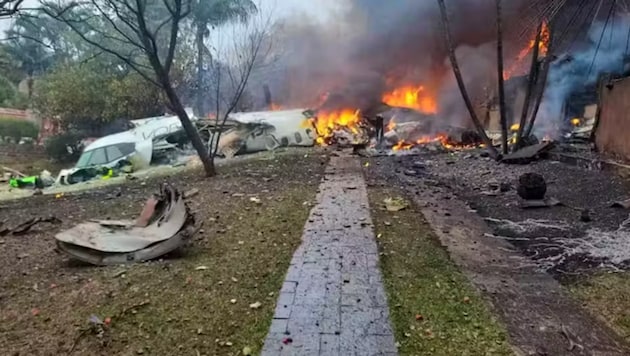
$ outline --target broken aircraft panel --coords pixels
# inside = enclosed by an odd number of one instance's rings
[[[96,265],[111,265],[145,261],[159,257],[180,247],[197,231],[194,218],[189,212],[183,197],[177,190],[168,185],[164,185],[159,196],[154,199],[150,199],[147,204],[150,208],[145,210],[152,212],[149,219],[143,216],[140,219],[148,221],[148,225],[140,224],[135,221],[88,221],[55,235],[59,249],[73,258]]]
[[[237,154],[258,152],[268,150],[274,150],[280,147],[310,147],[315,144],[316,136],[315,130],[309,120],[308,111],[301,109],[293,110],[239,113],[230,114],[218,141],[218,154],[229,158]],[[208,130],[214,133],[210,139],[211,148],[216,141],[216,123],[208,123]]]

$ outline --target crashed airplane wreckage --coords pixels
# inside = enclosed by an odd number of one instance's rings
[[[193,156],[192,149],[179,120],[176,116],[166,116],[133,121],[134,129],[100,138],[88,145],[73,168],[61,171],[56,181],[58,185],[70,185],[98,178],[107,179],[122,173],[129,173],[143,169],[152,165],[169,165],[185,156]],[[203,139],[207,142],[210,149],[214,148],[218,139],[218,157],[232,158],[237,155],[276,149],[280,147],[299,146],[309,147],[315,145],[314,129],[308,125],[306,110],[287,110],[283,111],[241,113],[231,114],[224,124],[214,119],[200,120],[192,117]]]
[[[180,248],[195,234],[199,227],[195,223],[195,218],[189,211],[183,196],[176,189],[169,185],[163,185],[160,194],[149,199],[137,221],[115,221],[111,220],[93,221],[82,223],[68,230],[58,233],[55,237],[59,250],[67,254],[72,258],[95,265],[114,265],[141,262],[157,258]]]

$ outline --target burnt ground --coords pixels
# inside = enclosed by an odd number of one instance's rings
[[[384,171],[397,172],[410,176],[415,175],[429,184],[447,188],[451,193],[468,203],[469,207],[487,220],[496,238],[507,240],[526,256],[537,262],[539,267],[561,279],[599,271],[625,269],[630,266],[630,244],[622,238],[629,237],[622,226],[629,217],[630,211],[611,207],[613,202],[630,198],[630,185],[621,177],[613,172],[592,171],[549,160],[543,160],[526,165],[501,165],[480,156],[480,152],[465,151],[451,154],[428,153],[420,156],[407,156],[381,160],[381,164],[389,168]],[[548,185],[547,196],[559,199],[563,206],[540,209],[523,209],[519,206],[521,201],[516,192],[519,176],[530,171],[544,176]],[[502,192],[492,189],[502,183],[509,185],[510,191]],[[581,221],[584,214],[588,215],[590,222]],[[417,168],[421,163],[427,168]],[[443,198],[448,199],[448,193]]]
[[[0,220],[11,226],[33,217],[55,216],[62,221],[61,225],[40,224],[23,236],[0,236],[0,343],[3,355],[42,355],[75,354],[79,355],[148,354],[235,355],[248,346],[255,352],[261,347],[272,317],[276,298],[294,250],[300,244],[302,229],[327,161],[325,156],[311,151],[309,155],[288,153],[280,156],[221,168],[219,177],[206,179],[197,171],[164,178],[130,182],[124,185],[59,197],[42,196],[0,202]],[[183,192],[196,187],[200,192],[189,200],[189,206],[203,226],[192,243],[180,252],[157,261],[129,266],[96,267],[74,262],[56,250],[53,235],[87,219],[134,219],[144,203],[164,181],[170,182]],[[97,335],[89,328],[88,317],[112,318],[111,325],[104,334]],[[262,306],[255,310],[248,306],[259,301]]]
[[[605,299],[609,292],[601,289],[595,290],[596,298],[578,300],[571,294],[559,284],[577,280],[576,276],[583,277],[599,271],[623,268],[627,253],[624,222],[628,217],[627,213],[609,208],[610,202],[622,198],[625,190],[621,180],[610,174],[585,171],[560,164],[542,161],[528,166],[502,166],[481,157],[472,151],[446,154],[427,153],[415,156],[374,158],[370,160],[366,172],[369,184],[376,186],[398,186],[407,191],[408,196],[417,204],[450,256],[483,295],[508,331],[510,342],[519,354],[570,355],[625,355],[629,353],[624,334],[619,335],[601,322],[602,315],[614,330],[616,321],[607,313],[593,313],[593,299]],[[550,181],[549,194],[563,201],[566,206],[533,211],[521,209],[514,188],[504,193],[490,192],[488,186],[503,183],[515,185],[520,174],[534,171],[542,174]],[[590,208],[593,223],[581,222],[581,209]],[[618,297],[613,310],[621,310],[629,305]],[[581,306],[587,304],[590,314]]]

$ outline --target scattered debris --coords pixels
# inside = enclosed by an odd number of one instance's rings
[[[243,348],[242,353],[245,356],[251,356],[253,353],[252,349],[249,347],[247,346]]]
[[[188,199],[193,197],[197,195],[200,192],[199,189],[195,188],[192,189],[184,193],[184,198]]]
[[[48,223],[56,225],[61,224],[61,220],[60,220],[53,216],[49,216],[51,217],[43,218],[44,217],[31,218],[23,222],[11,229],[12,228],[3,227],[4,224],[0,224],[0,236],[4,236],[10,233],[13,235],[22,235],[28,232],[33,227],[38,224],[43,223]]]
[[[547,191],[547,185],[544,177],[539,174],[535,173],[527,173],[519,176],[519,184],[517,190],[519,196],[525,200],[543,200]]]
[[[556,145],[552,142],[544,142],[539,144],[530,146],[527,147],[503,157],[502,162],[508,164],[527,164],[539,159],[553,149]]]
[[[148,226],[139,228],[134,221],[91,221],[80,224],[69,230],[63,231],[55,236],[59,249],[73,258],[96,265],[112,265],[139,262],[156,258],[179,248],[194,235],[200,226],[196,226],[194,216],[190,214],[182,196],[176,189],[169,185],[163,185],[155,209]]]
[[[384,200],[385,208],[386,206],[387,211],[392,212],[396,212],[404,210],[408,208],[409,207],[409,203],[401,197],[396,197],[398,198],[388,198]]]
[[[540,200],[528,200],[522,201],[519,206],[523,209],[529,209],[548,208],[558,206],[563,204],[557,199],[552,197],[548,197]]]
[[[250,200],[250,202],[254,203],[259,205],[262,204],[262,200],[259,198],[255,197],[251,197]]]
[[[566,338],[569,343],[569,345],[567,348],[568,351],[574,351],[576,348],[579,349],[580,353],[584,352],[584,347],[580,344],[576,342],[578,338],[574,335],[568,329],[565,325],[562,325],[561,330],[562,333]]]
[[[208,270],[208,267],[206,266],[199,266],[194,269],[197,271],[201,271]]]
[[[614,202],[611,206],[612,207],[617,208],[630,209],[630,199],[626,199],[628,200]]]
[[[252,309],[259,309],[262,305],[262,303],[258,302],[251,304],[248,306]]]

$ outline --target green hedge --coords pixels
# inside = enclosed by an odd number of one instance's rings
[[[31,138],[35,139],[38,137],[39,131],[38,127],[33,123],[29,121],[14,119],[4,118],[0,118],[0,137],[7,137],[12,138],[15,142],[19,142],[21,138]]]

